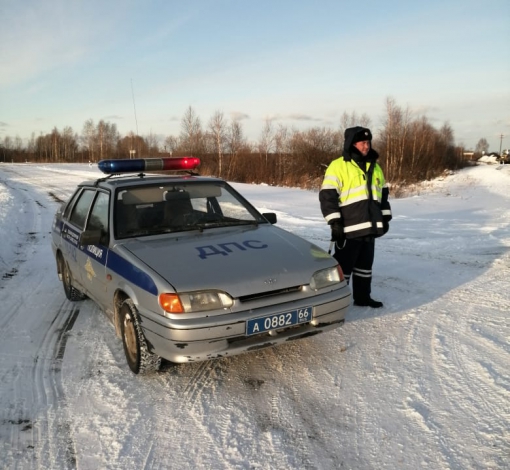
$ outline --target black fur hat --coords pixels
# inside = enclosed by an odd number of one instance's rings
[[[359,128],[353,138],[352,143],[353,144],[354,144],[361,141],[370,141],[372,140],[372,136],[371,131],[367,128],[359,127]]]

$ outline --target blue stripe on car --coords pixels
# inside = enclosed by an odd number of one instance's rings
[[[141,288],[154,295],[158,295],[158,290],[152,278],[147,274],[117,254],[111,251],[109,251],[107,262],[107,267],[116,273],[120,275],[133,284]]]
[[[102,245],[79,246],[77,241],[79,237],[79,232],[70,228],[68,224],[63,224],[62,239],[86,254],[97,262],[111,270],[124,278],[132,284],[156,296],[158,295],[158,290],[152,278],[147,274],[125,259]],[[95,250],[90,248],[88,247],[95,247]],[[100,252],[100,256],[97,256]]]

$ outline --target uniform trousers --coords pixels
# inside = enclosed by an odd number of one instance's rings
[[[341,267],[347,281],[352,286],[353,300],[362,303],[370,300],[372,275],[372,267],[374,259],[375,247],[375,241],[374,237],[362,237],[353,239],[346,239],[345,243],[343,247],[338,243],[335,244],[335,250],[334,257],[338,262]]]

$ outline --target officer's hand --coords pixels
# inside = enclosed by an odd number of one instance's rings
[[[344,228],[342,222],[339,220],[335,220],[331,222],[331,240],[339,243],[343,243],[345,239]]]

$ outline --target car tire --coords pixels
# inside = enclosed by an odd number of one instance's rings
[[[145,374],[159,370],[161,363],[161,358],[149,351],[147,344],[140,325],[138,313],[136,307],[131,299],[127,299],[121,304],[120,311],[121,335],[125,354],[128,365],[132,372],[136,374]]]
[[[71,273],[69,269],[68,265],[62,256],[58,257],[59,265],[59,271],[67,299],[71,301],[80,301],[85,299],[87,296],[73,286],[72,277]]]

